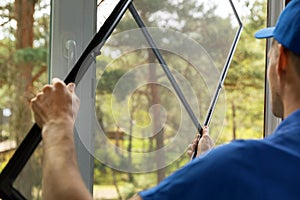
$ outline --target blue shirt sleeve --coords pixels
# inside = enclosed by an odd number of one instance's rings
[[[192,161],[165,179],[157,186],[148,190],[139,193],[143,200],[154,200],[183,199],[223,199],[227,197],[232,197],[236,196],[236,199],[247,199],[249,198],[244,198],[249,186],[251,188],[251,181],[248,183],[249,176],[248,171],[252,171],[252,160],[246,159],[248,152],[244,150],[244,142],[236,142],[232,144],[222,146],[210,151],[205,155]],[[259,190],[254,194],[250,195],[252,199],[256,199],[256,194],[259,194]],[[242,169],[237,165],[243,165]]]

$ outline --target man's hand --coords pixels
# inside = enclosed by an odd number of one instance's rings
[[[191,157],[198,142],[198,146],[197,153],[196,157],[198,157],[202,154],[206,152],[214,147],[214,143],[212,139],[210,138],[209,133],[209,128],[204,126],[202,136],[200,140],[199,141],[199,136],[201,135],[197,135],[197,136],[193,142],[193,143],[189,145],[187,153],[189,156],[190,157]]]
[[[91,200],[92,198],[84,184],[79,171],[76,156],[76,152],[74,142],[74,125],[77,115],[79,107],[79,99],[75,93],[75,85],[71,83],[67,85],[62,81],[58,79],[53,79],[51,85],[44,86],[42,90],[36,97],[32,99],[31,104],[35,119],[38,126],[42,128],[43,146],[43,182],[42,186],[43,194],[43,199],[70,199],[74,200],[78,199],[83,200]]]
[[[34,113],[34,117],[37,124],[42,130],[42,134],[44,145],[44,149],[46,149],[55,147],[64,148],[65,145],[73,142],[73,132],[75,120],[76,119],[79,108],[80,101],[79,100],[75,93],[75,85],[71,83],[67,85],[62,81],[60,79],[54,78],[51,85],[45,85],[40,93],[37,94],[36,97],[31,100],[31,106]]]
[[[37,124],[42,128],[46,124],[52,121],[61,120],[70,120],[75,121],[79,107],[79,99],[75,93],[75,86],[72,82],[66,86],[64,82],[59,79],[54,78],[51,85],[47,85],[43,87],[42,91],[36,95],[36,97],[31,100],[31,105],[34,112],[34,117]]]

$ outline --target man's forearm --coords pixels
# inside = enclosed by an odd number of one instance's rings
[[[74,144],[73,133],[73,128],[69,128],[69,131],[66,127],[73,127],[65,123],[65,127],[66,128],[58,127],[62,124],[51,123],[53,124],[47,125],[43,128],[43,135],[47,134],[47,138],[45,138],[44,148],[43,167],[43,200],[50,199],[92,199],[82,180],[81,176],[79,173],[76,157],[76,153]],[[57,140],[54,138],[57,137]],[[66,135],[66,131],[68,132]]]

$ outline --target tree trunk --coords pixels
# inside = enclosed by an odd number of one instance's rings
[[[2,128],[4,124],[3,120],[4,122],[3,117],[3,110],[4,109],[0,108],[0,141],[1,143],[3,139],[4,140],[2,133],[3,128]]]
[[[16,49],[20,49],[28,47],[32,47],[33,43],[33,35],[34,37],[33,28],[33,24],[34,20],[33,16],[34,12],[34,8],[36,1],[37,0],[15,0],[15,17],[17,21],[17,26],[16,39],[17,37],[16,44]]]
[[[159,108],[155,106],[153,108],[153,135],[155,135],[156,146],[156,150],[161,150],[160,152],[156,151],[156,163],[158,167],[164,166],[165,159],[165,155],[163,151],[160,149],[162,149],[164,145],[164,141],[163,130],[158,130],[161,126],[160,119],[160,113],[161,115]],[[151,105],[156,105],[160,105],[161,104],[158,90],[159,89],[157,84],[155,84],[157,81],[156,69],[154,65],[151,64],[155,63],[155,57],[152,51],[150,49],[148,54],[149,56],[148,62],[149,60],[149,77],[150,87],[151,101],[152,99]],[[165,168],[162,168],[157,170],[157,183],[161,182],[165,177]]]
[[[28,121],[31,117],[29,106],[30,97],[33,93],[30,81],[32,78],[32,72],[33,66],[28,63],[18,63],[16,66],[15,82],[16,86],[16,97],[15,102],[21,102],[15,108],[15,112],[16,123],[17,123],[15,127],[19,127],[16,132],[16,136],[18,144],[24,136],[24,132],[30,128]],[[16,50],[27,48],[33,46],[33,25],[34,3],[36,1],[30,0],[15,0],[15,18],[17,22],[16,39]]]
[[[231,102],[232,110],[232,129],[233,133],[232,131],[233,135],[232,133],[233,137],[233,140],[236,140],[236,128],[237,130],[236,123],[236,107],[234,101]]]
[[[118,200],[122,200],[122,198],[121,193],[119,188],[118,183],[116,176],[116,171],[114,169],[110,169],[112,170],[113,183],[117,192],[118,196]]]
[[[128,153],[128,165],[131,166],[132,164],[132,139],[133,123],[133,115],[134,109],[131,109],[131,113],[130,114],[131,116],[129,120],[130,120],[129,136],[129,140],[127,149]],[[133,183],[134,180],[133,175],[133,174],[129,172],[128,174],[129,182]]]
[[[15,82],[16,86],[15,94],[15,98],[14,102],[17,102],[16,106],[13,109],[13,115],[14,122],[13,126],[17,128],[14,131],[16,140],[18,144],[22,141],[32,124],[31,115],[29,104],[30,99],[32,98],[34,93],[33,89],[32,74],[33,68],[32,64],[28,63],[17,63],[16,66]],[[17,22],[16,39],[16,50],[27,48],[31,48],[33,45],[33,40],[34,36],[33,25],[34,19],[33,17],[36,0],[15,0],[15,18]],[[23,194],[27,199],[35,199],[32,195],[33,188],[37,181],[34,175],[38,175],[42,170],[36,167],[42,163],[37,159],[31,159],[29,163],[25,167],[19,177],[16,183],[17,187]]]

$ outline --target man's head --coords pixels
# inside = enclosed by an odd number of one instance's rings
[[[299,93],[300,83],[300,0],[292,0],[281,14],[275,27],[268,28],[258,31],[255,35],[256,38],[274,38],[271,49],[268,56],[269,59],[268,74],[272,98],[272,107],[274,115],[278,117],[285,117],[300,106],[300,91]]]

